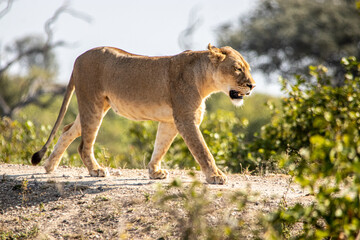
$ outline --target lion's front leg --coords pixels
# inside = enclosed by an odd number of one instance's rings
[[[205,141],[199,128],[195,123],[195,121],[187,120],[181,120],[177,119],[176,124],[177,128],[184,140],[192,154],[199,164],[206,177],[206,182],[213,184],[225,184],[227,180],[226,175],[217,167],[214,159],[207,146]]]
[[[165,169],[161,169],[161,161],[163,157],[166,153],[175,137],[177,134],[177,130],[174,123],[168,123],[160,122],[159,124],[155,142],[154,150],[152,154],[151,160],[148,165],[149,173],[151,179],[164,179],[168,177],[168,173]]]

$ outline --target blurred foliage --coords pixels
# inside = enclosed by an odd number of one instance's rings
[[[257,67],[267,74],[279,73],[284,76],[290,77],[294,74],[305,73],[309,64],[316,65],[322,64],[327,66],[335,75],[342,74],[343,69],[339,63],[342,56],[346,56],[353,55],[360,58],[360,17],[358,9],[355,6],[355,0],[342,0],[344,1],[332,0],[316,1],[310,0],[262,0],[258,2],[256,9],[248,14],[241,17],[238,25],[226,24],[220,27],[218,36],[220,45],[229,45],[239,50],[247,55],[251,62],[256,62]],[[343,79],[340,78],[333,78],[334,83],[337,83]]]
[[[171,229],[171,233],[180,232],[180,239],[186,239],[190,240],[201,239],[216,240],[245,239],[250,234],[256,234],[256,230],[249,228],[249,223],[242,214],[245,210],[247,203],[251,201],[248,192],[237,192],[233,193],[229,196],[223,196],[223,193],[213,194],[209,193],[208,188],[197,179],[194,172],[190,172],[192,179],[191,184],[185,184],[178,179],[173,180],[167,187],[159,185],[157,190],[153,198],[158,207],[168,212],[170,216],[170,220],[174,220],[177,222],[176,227],[178,231]],[[221,210],[220,217],[215,217],[214,213],[216,209],[215,203],[221,200],[225,201]],[[214,223],[214,219],[218,220]]]
[[[56,77],[58,67],[55,56],[52,49],[47,49],[44,47],[45,41],[42,37],[34,36],[27,36],[14,41],[12,44],[7,46],[0,57],[0,70],[0,97],[3,102],[0,107],[0,116],[6,116],[11,117],[15,114],[17,110],[31,103],[45,108],[48,104],[39,104],[36,97],[45,91],[40,89],[47,85]]]
[[[53,83],[58,71],[58,67],[55,54],[53,49],[67,45],[63,40],[55,40],[54,35],[54,25],[58,20],[60,15],[65,13],[77,18],[90,22],[91,18],[82,13],[70,8],[69,2],[65,2],[64,4],[56,9],[52,16],[45,21],[44,26],[44,34],[27,34],[12,40],[4,45],[0,47],[0,116],[13,118],[18,112],[21,109],[28,105],[36,105],[45,109],[51,103],[52,97],[48,102],[40,104],[39,98],[46,94],[52,94],[53,98],[57,95],[65,93],[65,87]],[[0,14],[1,18],[10,12],[14,1],[10,0],[3,1],[6,5]]]
[[[26,98],[29,97],[35,93],[35,87],[38,87],[38,84],[45,84],[49,82],[53,79],[54,75],[52,73],[45,69],[40,68],[36,66],[32,66],[29,70],[25,75],[4,74],[0,75],[0,94],[8,104],[10,108],[14,107]],[[0,108],[0,116],[4,115],[3,114]]]
[[[234,114],[235,118],[241,119],[248,118],[248,123],[246,127],[242,133],[244,133],[246,141],[250,141],[254,139],[254,134],[259,131],[261,127],[270,121],[272,111],[267,105],[271,103],[275,106],[280,106],[280,98],[278,97],[262,94],[256,93],[248,97],[244,101],[244,105],[240,107],[236,107],[229,101],[229,97],[221,93],[217,93],[212,95],[206,102],[206,109],[208,115],[212,113],[217,111],[218,109],[227,111],[228,112],[233,112],[230,114]]]
[[[262,138],[272,149],[264,148],[265,152],[273,151],[271,154],[279,156],[281,166],[287,168],[294,177],[295,181],[307,190],[310,194],[315,196],[315,203],[305,206],[298,204],[281,208],[269,218],[270,239],[288,239],[283,233],[286,232],[285,226],[301,223],[303,231],[291,239],[358,239],[360,235],[360,131],[360,64],[355,57],[342,58],[342,63],[346,70],[344,77],[344,85],[340,87],[329,87],[330,78],[326,72],[326,68],[322,66],[316,67],[310,67],[310,73],[316,79],[313,81],[297,76],[295,85],[291,85],[283,79],[283,89],[289,96],[283,99],[283,110],[281,116],[272,120],[271,124],[264,127]]]
[[[37,149],[46,141],[51,130],[51,125],[41,125],[36,128],[32,121],[28,120],[20,121],[14,120],[14,121],[9,118],[3,118],[0,124],[0,162],[9,163],[20,163],[31,164],[31,157],[35,149]],[[50,151],[53,147],[54,145],[50,146]],[[47,154],[49,155],[49,151]]]
[[[46,47],[50,47],[46,45],[46,41],[43,36],[35,35],[27,35],[27,36],[19,38],[15,40],[5,47],[4,58],[10,58],[14,59],[22,56],[16,63],[17,66],[12,66],[18,68],[18,73],[27,75],[28,72],[31,72],[32,68],[35,67],[40,68],[45,70],[53,76],[57,75],[58,66],[55,55],[53,49],[45,49]]]

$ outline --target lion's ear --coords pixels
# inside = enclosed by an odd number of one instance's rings
[[[209,54],[209,58],[213,64],[218,64],[223,61],[226,57],[226,55],[220,51],[221,50],[213,46],[209,43],[208,46]]]

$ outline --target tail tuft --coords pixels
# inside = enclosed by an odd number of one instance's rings
[[[31,162],[34,166],[40,163],[41,160],[44,156],[46,152],[47,148],[42,148],[41,150],[33,154],[31,161]]]

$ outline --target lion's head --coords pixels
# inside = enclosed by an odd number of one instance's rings
[[[214,47],[209,44],[208,47],[209,53],[209,57],[211,61],[214,65],[213,79],[215,83],[216,87],[229,96],[231,100],[234,105],[238,106],[242,105],[243,101],[243,97],[246,95],[250,95],[252,90],[255,86],[255,82],[252,77],[250,73],[250,66],[241,55],[239,52],[230,47],[226,47],[218,48]]]

